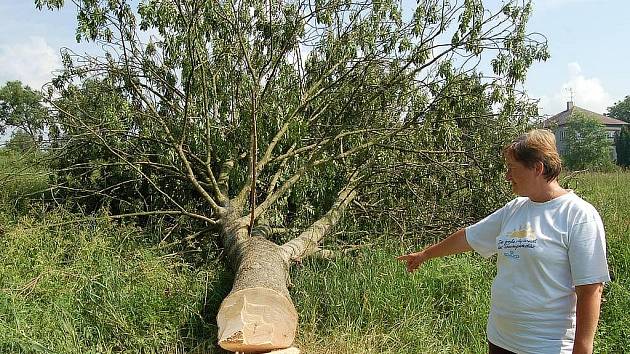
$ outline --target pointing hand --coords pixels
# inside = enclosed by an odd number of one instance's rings
[[[413,253],[397,257],[396,259],[400,261],[406,262],[406,267],[408,272],[414,272],[426,259],[426,257],[423,251]]]

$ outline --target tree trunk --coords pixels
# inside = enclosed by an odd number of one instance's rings
[[[248,216],[237,218],[235,211],[243,208],[232,208],[225,220],[223,232],[223,242],[228,260],[235,271],[234,285],[230,293],[221,304],[217,317],[219,345],[226,350],[242,352],[260,352],[291,347],[294,340],[298,322],[298,317],[287,288],[289,281],[289,267],[292,261],[301,259],[318,250],[318,245],[331,228],[340,220],[343,212],[357,195],[354,183],[351,183],[339,193],[338,198],[329,211],[312,224],[297,237],[281,246],[275,244],[262,237],[248,235]]]
[[[228,259],[236,273],[233,287],[230,293],[221,304],[217,317],[219,345],[226,350],[242,352],[259,352],[290,347],[295,337],[298,316],[287,289],[289,264],[282,256],[281,247],[261,237],[248,237],[247,228],[241,219],[225,227],[223,237]]]

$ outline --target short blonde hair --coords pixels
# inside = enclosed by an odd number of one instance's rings
[[[520,136],[511,143],[506,146],[503,151],[504,157],[510,156],[516,160],[529,168],[533,168],[537,162],[542,162],[544,169],[543,173],[547,181],[552,181],[558,177],[562,169],[562,163],[556,147],[556,141],[555,136],[551,131],[544,129],[535,129]]]

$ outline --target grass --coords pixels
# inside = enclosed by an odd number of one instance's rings
[[[212,333],[217,332],[212,320],[205,315],[206,309],[217,305],[219,291],[215,291],[221,267],[195,269],[175,255],[162,254],[146,244],[143,233],[131,227],[110,225],[106,220],[67,224],[57,227],[44,228],[32,219],[24,218],[0,239],[1,258],[0,289],[0,353],[34,352],[55,353],[120,353],[157,352],[174,353],[213,345]],[[75,217],[56,212],[47,215],[47,223],[62,223]]]
[[[217,353],[215,315],[220,302],[231,287],[231,274],[212,258],[202,265],[188,263],[182,256],[156,246],[161,235],[152,235],[134,227],[101,219],[84,220],[61,209],[48,212],[17,196],[40,189],[46,185],[45,175],[24,161],[0,154],[0,353]],[[490,285],[495,272],[493,263],[473,254],[432,260],[411,276],[394,257],[410,250],[407,245],[380,245],[329,261],[313,259],[293,268],[291,293],[301,318],[296,344],[305,353],[481,353],[486,352],[485,331]],[[571,181],[569,186],[598,208],[606,225],[610,266],[613,280],[606,288],[596,347],[598,353],[630,352],[630,285],[627,278],[630,256],[627,245],[630,232],[630,173],[582,175]]]
[[[417,272],[410,276],[393,255],[404,251],[373,250],[362,252],[353,258],[343,258],[334,262],[310,261],[297,271],[293,296],[301,318],[299,345],[307,353],[480,353],[486,345],[483,335],[489,302],[489,286],[484,286],[493,275],[493,270],[480,257],[469,255],[430,262]]]
[[[580,176],[569,185],[598,209],[603,219],[607,235],[608,261],[612,280],[607,286],[605,290],[600,323],[598,330],[596,351],[603,353],[621,353],[630,351],[630,319],[627,314],[630,310],[630,281],[627,276],[630,271],[630,216],[630,173],[594,173]]]

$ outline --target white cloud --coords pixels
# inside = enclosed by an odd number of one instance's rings
[[[566,109],[566,103],[572,99],[575,105],[601,114],[605,113],[610,106],[614,103],[614,100],[604,87],[600,80],[595,77],[588,77],[583,74],[581,66],[577,62],[567,63],[568,76],[568,80],[562,84],[558,91],[550,96],[542,96],[539,105],[544,113],[553,115]]]
[[[59,56],[55,50],[47,44],[44,38],[40,37],[29,37],[29,40],[11,45],[0,45],[0,84],[12,80],[19,80],[35,89],[40,89],[43,84],[49,81],[53,76],[52,72],[57,69],[61,68],[61,61]]]

